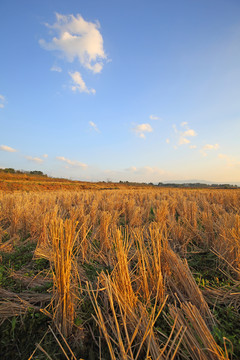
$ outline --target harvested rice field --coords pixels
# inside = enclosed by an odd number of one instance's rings
[[[153,187],[132,188],[122,187],[115,189],[65,189],[46,191],[19,191],[0,191],[0,359],[92,359],[113,360],[118,359],[161,360],[223,360],[240,358],[240,190],[199,189],[165,189]]]

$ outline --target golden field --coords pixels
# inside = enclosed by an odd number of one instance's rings
[[[0,271],[0,315],[1,329],[0,347],[1,359],[150,359],[194,359],[198,360],[238,359],[240,355],[239,307],[240,303],[240,190],[231,190],[164,189],[152,187],[135,188],[112,185],[112,189],[92,184],[89,189],[74,188],[70,191],[68,186],[60,190],[42,191],[38,188],[34,191],[25,184],[16,191],[0,191],[0,252],[1,256]]]

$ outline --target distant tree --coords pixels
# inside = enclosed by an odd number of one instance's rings
[[[43,176],[44,175],[42,171],[33,170],[35,171],[30,171],[30,174],[35,175],[39,175]]]
[[[6,168],[5,167],[4,172],[9,173],[15,173],[15,169],[11,168]]]

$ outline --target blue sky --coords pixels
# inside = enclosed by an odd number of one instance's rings
[[[68,0],[2,0],[0,6],[0,167],[10,167],[27,170],[40,170],[50,175],[83,180],[121,180],[155,182],[173,180],[202,179],[219,182],[240,182],[240,0]]]

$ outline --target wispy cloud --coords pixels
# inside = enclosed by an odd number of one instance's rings
[[[213,145],[211,144],[206,144],[203,148],[203,150],[215,150],[219,149],[219,144],[217,143]]]
[[[183,138],[184,137],[189,137],[196,136],[197,135],[195,131],[193,129],[189,129],[187,130],[182,133]]]
[[[128,171],[133,172],[137,171],[137,167],[133,166],[130,167],[125,170]]]
[[[134,166],[130,166],[124,170],[115,171],[111,170],[105,170],[104,172],[105,176],[106,176],[112,180],[118,181],[121,180],[127,181],[148,182],[146,183],[151,182],[157,183],[160,181],[164,181],[162,180],[168,178],[171,174],[162,169],[158,167],[146,166],[138,167]]]
[[[149,116],[149,119],[152,120],[160,120],[160,117],[157,116],[152,114],[152,115]]]
[[[44,154],[43,157],[44,158],[48,158],[48,154]]]
[[[39,42],[42,47],[47,50],[60,52],[61,55],[65,57],[68,62],[73,62],[76,58],[82,66],[90,70],[94,73],[100,73],[103,67],[103,61],[107,59],[103,46],[103,38],[99,30],[100,26],[99,22],[89,22],[83,19],[83,17],[79,14],[75,15],[63,15],[56,12],[56,21],[53,25],[45,24],[51,30],[51,34],[55,34],[49,42],[42,39]]]
[[[150,124],[146,123],[142,124],[140,124],[133,128],[133,130],[137,136],[139,136],[140,138],[144,138],[147,136],[144,134],[148,133],[153,132],[153,130]]]
[[[0,108],[4,108],[6,100],[4,96],[0,94]]]
[[[0,150],[8,152],[16,152],[17,150],[13,148],[6,145],[0,145]]]
[[[25,158],[30,161],[40,164],[43,163],[44,160],[40,158],[37,157],[27,156]]]
[[[178,142],[178,146],[179,145],[189,144],[190,142],[190,140],[185,137],[181,136],[180,137]]]
[[[170,143],[170,139],[168,137],[166,140],[167,145],[168,144]]]
[[[71,160],[61,156],[57,156],[56,158],[61,161],[68,164],[73,166],[76,167],[86,168],[87,166],[88,165],[75,160]]]
[[[200,152],[203,156],[207,156],[208,155],[208,151],[216,150],[220,149],[218,148],[220,147],[218,143],[214,144],[207,144],[204,146],[203,147],[200,151]]]
[[[60,72],[58,73],[62,72],[62,68],[58,66],[54,65],[53,65],[50,70],[56,72]]]
[[[134,180],[142,182],[157,182],[161,181],[163,177],[167,176],[168,173],[164,170],[158,167],[146,166],[140,167],[131,166],[131,167],[126,169],[127,177]]]
[[[224,154],[220,153],[219,155],[218,153],[218,158],[224,160],[229,167],[231,167],[240,166],[240,161],[234,157]]]
[[[71,76],[73,84],[71,87],[72,91],[78,91],[82,93],[83,92],[87,93],[88,94],[94,94],[96,93],[95,89],[88,89],[80,73],[76,71],[76,72],[73,73],[69,72],[70,77]]]
[[[185,145],[190,143],[191,142],[189,138],[197,136],[197,134],[195,130],[189,128],[187,122],[182,122],[181,125],[181,127],[185,128],[185,130],[178,130],[176,126],[177,125],[173,125],[173,127],[174,131],[177,136],[178,140],[177,141],[178,145]]]
[[[94,122],[90,121],[89,120],[89,124],[96,132],[100,132],[97,126]]]

